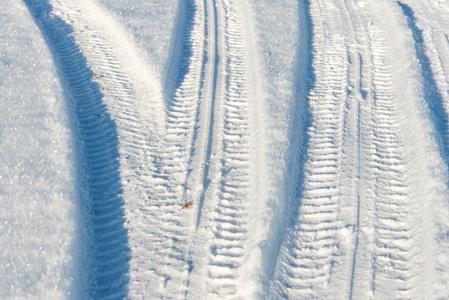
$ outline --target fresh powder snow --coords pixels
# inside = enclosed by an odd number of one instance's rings
[[[2,0],[0,9],[0,299],[449,299],[449,0],[152,0]]]

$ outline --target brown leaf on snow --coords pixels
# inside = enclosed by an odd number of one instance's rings
[[[191,203],[187,202],[186,202],[181,209],[187,208],[188,207],[192,205]]]

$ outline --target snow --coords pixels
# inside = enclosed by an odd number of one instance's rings
[[[1,281],[0,298],[5,299],[45,298],[58,299],[81,296],[85,293],[87,280],[84,274],[82,253],[85,246],[85,232],[84,223],[81,213],[85,205],[81,196],[82,192],[78,183],[78,160],[74,145],[73,128],[67,101],[54,61],[42,34],[24,4],[16,1],[4,1],[2,7],[2,25],[0,31],[2,50],[0,61],[0,89],[2,108],[0,115],[0,204],[0,273]]]
[[[388,298],[449,299],[449,124],[449,2],[440,0],[321,0],[276,2],[267,0],[158,0],[154,1],[120,0],[4,0],[1,5],[0,32],[0,158],[0,299],[384,299]]]

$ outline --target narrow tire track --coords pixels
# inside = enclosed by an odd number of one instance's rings
[[[386,45],[381,32],[376,27],[372,26],[369,31],[372,56],[374,98],[372,113],[372,130],[371,159],[368,165],[374,177],[375,209],[374,239],[375,247],[373,254],[373,270],[372,285],[374,296],[378,291],[385,295],[394,295],[401,298],[408,298],[412,297],[418,274],[420,254],[415,237],[420,234],[418,228],[413,228],[414,206],[414,198],[412,190],[412,185],[406,171],[410,164],[401,136],[401,128],[405,127],[404,121],[397,112],[399,108],[395,100],[395,92],[393,83],[391,64],[388,59]]]
[[[92,275],[91,296],[97,298],[126,298],[129,267],[130,253],[127,243],[127,232],[124,226],[124,218],[121,180],[119,173],[119,160],[117,133],[115,122],[111,118],[102,99],[103,95],[98,84],[92,81],[95,75],[86,64],[86,60],[74,40],[70,35],[72,28],[61,19],[53,14],[51,6],[44,2],[37,3],[30,0],[25,2],[46,37],[48,42],[67,84],[67,90],[73,100],[73,110],[79,124],[80,138],[84,145],[80,145],[79,152],[84,154],[83,159],[87,168],[80,179],[81,184],[86,183],[86,188],[88,192],[91,212],[89,218],[92,225],[92,241],[83,241],[91,246]]]

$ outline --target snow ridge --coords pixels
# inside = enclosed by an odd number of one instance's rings
[[[407,22],[412,32],[413,37],[415,41],[415,48],[417,57],[420,62],[422,76],[426,83],[426,87],[424,90],[424,96],[429,106],[433,111],[436,117],[434,120],[435,126],[445,141],[443,147],[445,148],[446,156],[448,155],[449,129],[448,125],[449,115],[449,93],[449,85],[443,64],[439,56],[435,44],[432,40],[432,36],[429,31],[420,29],[417,24],[415,14],[411,7],[405,3],[399,1],[397,2],[407,19]]]

